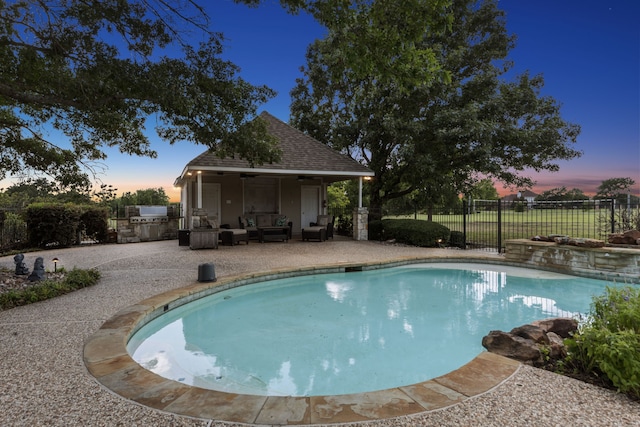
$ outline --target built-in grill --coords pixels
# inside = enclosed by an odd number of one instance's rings
[[[177,229],[179,216],[177,208],[172,206],[148,206],[136,205],[136,206],[125,206],[125,219],[118,221],[118,241],[123,243],[128,242],[158,240],[177,238]]]

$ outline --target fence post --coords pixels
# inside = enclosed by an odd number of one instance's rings
[[[497,249],[498,253],[502,253],[502,247],[501,243],[502,239],[502,201],[498,199],[497,204],[498,204],[497,211]]]
[[[464,245],[463,249],[467,250],[467,244],[466,246],[467,238],[466,239],[467,232],[466,234],[467,228],[467,222],[466,220],[468,211],[467,209],[467,205],[465,200],[463,200],[462,203],[463,223],[463,245]]]
[[[615,230],[615,198],[612,198],[611,201],[611,213],[610,217],[611,225],[611,232],[613,235],[616,231]]]

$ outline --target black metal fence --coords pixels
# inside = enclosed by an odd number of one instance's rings
[[[504,241],[511,239],[531,238],[535,236],[566,235],[571,237],[590,238],[606,241],[610,233],[619,233],[633,229],[640,229],[640,205],[623,203],[613,200],[588,200],[553,202],[540,202],[489,200],[463,200],[457,206],[437,207],[430,209],[431,214],[413,214],[413,218],[437,222],[462,235],[462,248],[504,252]],[[25,224],[18,212],[2,212],[0,219],[0,250],[6,251],[25,241],[27,232]],[[335,232],[339,234],[348,235],[352,232],[352,210],[329,212],[336,217]]]
[[[614,200],[592,200],[540,202],[489,200],[466,200],[453,207],[436,207],[431,210],[432,214],[415,214],[414,218],[434,221],[446,226],[451,230],[463,233],[464,248],[503,252],[505,240],[527,238],[537,236],[566,235],[571,237],[607,240],[610,233],[619,233],[633,229],[640,229],[640,205],[620,203]]]

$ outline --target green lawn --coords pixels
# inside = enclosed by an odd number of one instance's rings
[[[511,239],[530,238],[537,235],[546,236],[553,234],[567,235],[571,237],[606,240],[611,231],[611,213],[609,209],[528,209],[523,212],[516,212],[509,209],[501,212],[502,226],[501,230],[503,247],[505,240]],[[497,246],[498,231],[498,211],[480,211],[466,216],[466,224],[467,242],[473,245],[484,246]],[[452,231],[464,231],[463,215],[452,214],[448,215],[434,215],[432,220],[448,227]],[[416,219],[427,220],[427,214],[418,214]],[[414,215],[387,217],[388,218],[414,218]],[[615,221],[618,226],[621,219],[618,211]],[[631,214],[638,216],[638,207]]]

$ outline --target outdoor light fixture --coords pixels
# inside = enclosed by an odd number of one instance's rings
[[[198,265],[198,282],[216,282],[215,268],[214,263],[206,263]]]
[[[55,256],[52,260],[52,261],[54,264],[54,272],[57,272],[57,264],[59,261],[60,260],[56,257]]]

